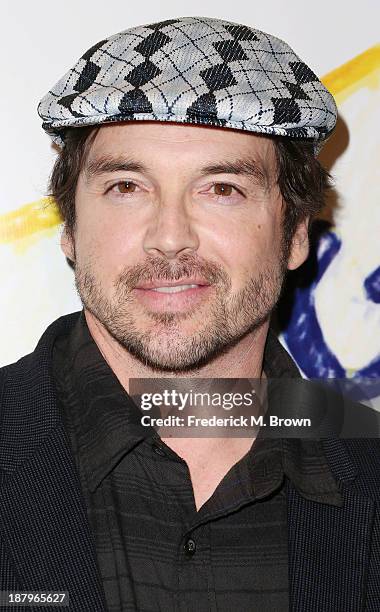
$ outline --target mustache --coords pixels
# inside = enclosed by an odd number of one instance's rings
[[[135,266],[128,268],[119,275],[116,284],[132,288],[143,282],[150,282],[162,280],[169,281],[176,281],[183,278],[189,277],[199,276],[203,278],[210,284],[215,284],[220,283],[229,284],[229,279],[227,274],[218,266],[214,262],[206,261],[202,258],[189,254],[181,255],[172,263],[166,259],[149,255],[144,262]]]

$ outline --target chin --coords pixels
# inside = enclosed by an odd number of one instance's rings
[[[152,369],[167,372],[180,373],[194,370],[205,364],[218,353],[219,347],[208,343],[204,344],[201,340],[196,341],[193,334],[188,334],[179,333],[178,328],[172,332],[166,330],[162,333],[158,332],[144,336],[125,339],[122,343],[125,349],[145,365]]]
[[[198,361],[194,362],[190,361],[186,356],[181,357],[175,356],[171,357],[161,351],[157,352],[150,350],[143,355],[139,355],[140,360],[144,362],[144,364],[154,370],[166,373],[185,373],[198,367]]]

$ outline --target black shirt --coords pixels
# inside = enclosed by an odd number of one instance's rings
[[[213,611],[287,612],[288,608],[288,575],[285,479],[289,478],[302,495],[317,502],[341,505],[341,497],[319,442],[311,440],[257,439],[251,450],[226,474],[209,500],[197,512],[187,463],[159,439],[158,434],[139,425],[138,410],[102,356],[89,331],[82,311],[70,336],[58,338],[54,346],[53,365],[58,397],[76,462],[95,544],[100,574],[102,578],[109,612],[124,611],[204,612]],[[270,329],[265,349],[264,368],[267,376],[299,376],[298,369]]]

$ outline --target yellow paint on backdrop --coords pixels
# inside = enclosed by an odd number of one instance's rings
[[[374,89],[380,87],[380,45],[377,45],[367,50],[326,75],[322,78],[322,82],[331,92],[335,98],[338,105],[348,98],[351,94],[361,88],[365,88]]]
[[[45,236],[49,236],[54,234],[57,226],[62,222],[57,206],[52,198],[47,197],[25,205],[16,210],[0,215],[0,244],[13,244],[18,254],[23,254],[27,248]]]
[[[15,211],[0,215],[0,244],[13,243],[17,253],[24,253],[29,246],[45,236],[55,234],[57,224],[63,223],[53,198],[43,198],[40,200],[23,206]],[[380,86],[380,45],[376,45],[326,75],[321,80],[335,97],[338,105],[354,92],[363,87],[376,88]]]

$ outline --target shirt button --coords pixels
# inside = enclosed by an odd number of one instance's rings
[[[157,443],[153,443],[152,447],[154,452],[158,455],[163,457],[167,455],[166,454],[162,447],[160,447]]]
[[[196,551],[196,545],[195,541],[191,538],[189,538],[184,545],[185,554],[190,557],[194,555]]]

